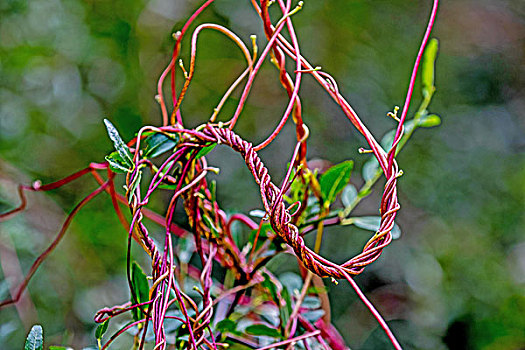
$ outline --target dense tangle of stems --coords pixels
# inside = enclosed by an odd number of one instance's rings
[[[19,194],[22,201],[20,206],[0,216],[2,221],[26,207],[25,191],[50,191],[90,173],[100,186],[79,203],[69,215],[57,237],[36,261],[13,297],[0,303],[2,307],[18,301],[38,267],[61,240],[73,217],[84,205],[101,192],[106,192],[110,195],[115,211],[124,227],[128,230],[128,277],[132,300],[126,304],[101,309],[94,318],[98,324],[130,310],[138,310],[141,317],[126,325],[111,337],[103,348],[107,348],[117,336],[135,327],[135,342],[139,348],[143,348],[150,323],[156,349],[166,349],[169,342],[165,329],[165,319],[175,319],[183,324],[187,333],[187,348],[219,349],[224,345],[219,340],[220,334],[214,331],[217,322],[231,315],[236,306],[250,301],[246,291],[261,285],[267,276],[279,283],[264,266],[272,257],[282,252],[293,253],[309,273],[303,295],[297,299],[292,317],[281,329],[289,339],[261,347],[265,349],[301,342],[309,349],[307,338],[316,341],[322,348],[345,349],[336,330],[322,318],[313,324],[299,314],[302,299],[313,276],[347,280],[376,318],[396,348],[402,348],[378,312],[359,289],[351,277],[364,271],[365,267],[379,258],[384,248],[391,243],[396,214],[400,207],[397,197],[397,180],[401,172],[395,160],[396,150],[403,136],[404,124],[414,87],[417,71],[436,16],[438,0],[434,0],[431,15],[414,66],[398,126],[390,149],[384,150],[339,90],[337,82],[329,74],[310,64],[301,52],[292,18],[303,6],[302,1],[293,8],[291,0],[275,0],[282,17],[272,21],[268,8],[271,4],[269,0],[250,1],[262,22],[267,42],[261,51],[252,36],[252,51],[235,33],[217,24],[201,24],[193,32],[190,44],[190,60],[187,72],[180,57],[183,38],[194,21],[215,0],[207,0],[195,11],[180,31],[174,34],[175,44],[171,61],[161,75],[157,85],[157,95],[162,117],[162,127],[146,126],[127,144],[132,154],[132,166],[126,174],[126,195],[121,195],[115,190],[114,177],[108,163],[93,163],[87,168],[53,184],[45,185],[19,186]],[[305,182],[311,175],[306,162],[308,127],[303,119],[299,91],[303,74],[310,74],[341,108],[352,124],[363,136],[386,178],[379,209],[381,217],[379,228],[366,244],[360,254],[340,264],[334,263],[305,245],[303,234],[316,227],[322,231],[323,216],[315,225],[298,226],[307,198],[289,206],[284,197],[295,178]],[[194,76],[199,32],[205,29],[214,30],[222,33],[239,47],[248,65],[227,90],[217,106],[213,109],[209,121],[195,129],[184,127],[181,108]],[[241,155],[259,188],[265,216],[259,224],[241,213],[229,216],[219,206],[206,178],[208,171],[217,172],[200,153],[216,144],[226,145]],[[289,99],[279,123],[263,142],[255,146],[234,132],[256,77],[268,57],[278,70],[280,82]],[[285,178],[280,186],[274,184],[257,152],[266,147],[279,135],[291,115],[296,127],[296,145]],[[130,272],[132,239],[151,256],[151,284],[148,301],[141,301],[135,290]],[[158,166],[143,156],[142,142],[154,133],[178,138],[171,154]],[[183,237],[193,235],[201,268],[196,268],[181,260],[174,249],[174,236]],[[164,217],[146,208],[151,197],[161,186],[170,185],[172,195]],[[236,220],[258,233],[248,250],[238,246],[232,234],[232,224]],[[234,115],[226,122],[217,121],[225,101],[244,82]],[[212,279],[213,266],[218,263],[232,272],[235,279],[234,286],[222,286]],[[191,230],[185,230],[174,224],[176,204],[180,199],[183,203]],[[146,218],[165,227],[163,241],[157,245],[149,233]],[[200,284],[195,289],[199,296],[197,301],[185,291],[184,281],[187,275]],[[269,222],[273,232],[267,231],[267,238],[261,245],[257,242],[264,219]],[[151,179],[144,192],[140,187],[141,171],[149,168]],[[170,79],[172,107],[168,107],[163,90],[168,75]],[[182,88],[177,95],[176,88],[177,61],[184,74]],[[221,338],[256,347],[247,339],[230,336]],[[295,68],[293,72],[287,71],[287,60],[293,60]],[[120,206],[128,207],[131,220],[127,220]],[[224,302],[226,309],[217,314],[217,305]],[[99,174],[100,170],[107,170],[107,180]],[[315,187],[306,189],[319,196]],[[281,248],[270,251],[271,243]],[[170,314],[176,305],[178,316]],[[282,33],[286,28],[289,41]]]

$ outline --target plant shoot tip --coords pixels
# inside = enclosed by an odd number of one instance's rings
[[[32,185],[33,189],[37,190],[41,187],[42,183],[40,180],[35,180],[37,181],[34,181]]]
[[[373,151],[369,149],[366,149],[362,147],[361,146],[358,150],[358,153],[362,154],[366,154],[374,152]]]

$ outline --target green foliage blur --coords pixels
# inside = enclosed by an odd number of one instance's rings
[[[430,110],[443,118],[441,127],[418,130],[397,159],[405,174],[399,181],[401,210],[397,220],[403,234],[356,280],[382,313],[407,349],[455,349],[516,350],[525,348],[525,122],[524,118],[525,100],[525,9],[521,0],[443,0],[433,35],[441,40],[436,73],[436,90]],[[0,213],[17,205],[16,184],[41,179],[43,183],[56,180],[87,166],[92,161],[102,162],[112,149],[102,118],[111,119],[126,141],[143,125],[160,125],[160,111],[155,99],[157,78],[171,58],[172,35],[202,1],[170,0],[1,0],[0,5]],[[336,78],[343,93],[377,138],[396,125],[385,114],[403,102],[413,61],[428,17],[431,1],[306,0],[303,9],[293,17],[304,56]],[[16,306],[0,310],[0,349],[20,349],[33,323],[43,324],[46,345],[69,345],[77,348],[96,345],[94,315],[98,308],[125,302],[129,297],[125,275],[126,232],[119,226],[108,197],[101,196],[88,205],[77,217],[65,239],[34,276],[25,298]],[[0,225],[0,299],[4,298],[52,238],[73,206],[97,186],[95,181],[88,177],[50,193],[29,194],[29,210]],[[235,46],[216,32],[203,32],[198,45],[196,75],[181,110],[186,124],[193,127],[207,121],[222,94],[244,68],[243,57]],[[301,91],[305,121],[310,130],[308,158],[320,158],[336,163],[352,158],[358,170],[369,157],[356,152],[365,143],[330,98],[307,76]],[[236,131],[256,143],[264,140],[277,124],[287,102],[274,68],[268,62],[258,78]],[[347,284],[329,285],[333,321],[352,349],[389,349],[381,330]],[[241,159],[230,151],[219,147],[210,154],[210,163],[221,168],[217,191],[221,207],[246,212],[261,207],[258,190]],[[259,46],[264,45],[262,28],[248,0],[218,0],[200,19],[231,27],[248,45],[250,34],[257,34]],[[321,254],[342,262],[360,249],[369,232],[346,227],[326,231]],[[282,135],[260,154],[277,180],[283,177],[293,147],[293,127],[289,123]],[[357,210],[361,215],[377,215],[381,183]],[[287,272],[289,257],[279,257],[269,264],[277,271]],[[219,119],[228,120],[239,94],[227,104]],[[189,62],[189,34],[182,44],[182,59]],[[358,186],[364,183],[355,170],[351,181]],[[137,260],[147,262],[136,246],[133,251]],[[413,113],[422,96],[417,85]],[[163,198],[159,198],[155,208],[162,212]]]

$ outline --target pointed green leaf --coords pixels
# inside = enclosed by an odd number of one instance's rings
[[[372,180],[376,175],[379,169],[379,164],[375,157],[373,157],[363,165],[362,174],[364,180],[367,181]]]
[[[278,305],[280,304],[278,296],[278,293],[277,288],[274,283],[271,279],[269,275],[267,273],[263,272],[264,280],[262,283],[263,287],[267,288],[270,292],[270,294],[275,303]]]
[[[109,321],[109,317],[107,320],[97,326],[95,333],[96,339],[101,339],[107,330],[108,329]]]
[[[292,313],[292,304],[290,294],[288,291],[288,288],[284,287],[286,288],[282,288],[281,295],[281,296],[285,303],[285,306],[279,308],[281,321],[283,326],[286,325]]]
[[[41,326],[39,325],[34,325],[28,335],[25,343],[24,350],[42,350],[43,348],[43,330]]]
[[[105,159],[109,164],[111,170],[117,173],[125,173],[131,171],[130,167],[125,162],[117,151],[113,151],[113,152],[106,156]]]
[[[202,148],[197,154],[195,158],[196,159],[198,159],[206,155],[212,151],[217,145],[218,144],[212,144],[212,145]]]
[[[360,228],[371,231],[377,231],[380,225],[380,220],[382,219],[378,216],[365,216],[361,217],[357,217],[351,218],[353,222],[354,225]]]
[[[104,118],[104,122],[107,129],[108,134],[110,138],[113,142],[115,150],[117,151],[122,159],[129,168],[133,166],[133,158],[131,153],[129,149],[120,136],[117,130],[112,123],[108,120]]]
[[[179,139],[179,136],[175,134],[173,137],[168,137],[167,135],[160,133],[156,133],[149,136],[145,140],[146,147],[144,150],[144,157],[150,158],[154,158],[161,155],[166,152],[172,150],[176,146]]]
[[[351,205],[355,200],[357,198],[358,194],[357,190],[354,185],[350,184],[344,187],[341,195],[341,199],[344,206],[347,207]]]
[[[52,345],[49,347],[49,350],[73,350],[73,348],[64,346],[60,346]]]
[[[348,183],[350,179],[353,167],[353,161],[349,160],[350,161],[345,161],[329,168],[320,178],[320,185],[322,194],[325,201],[329,203],[333,203],[336,197],[343,189]]]
[[[438,40],[433,37],[428,43],[423,56],[422,65],[422,70],[421,75],[422,79],[423,95],[428,97],[434,90],[435,63],[437,55],[438,49]]]
[[[358,227],[370,231],[377,232],[380,226],[380,222],[381,218],[378,216],[364,216],[360,217],[352,217],[348,222],[349,224],[353,224]],[[399,227],[396,223],[392,229],[391,234],[393,239],[398,239],[402,233]]]
[[[432,127],[437,126],[441,124],[441,119],[438,115],[434,114],[429,114],[431,115],[426,115],[420,118],[418,124],[418,126],[423,127]]]
[[[132,285],[137,301],[133,300],[133,295],[131,299],[132,304],[135,304],[135,302],[141,303],[149,301],[149,285],[146,274],[145,274],[140,266],[134,261],[132,264],[131,275]],[[133,318],[136,322],[142,318],[146,315],[139,315],[140,309],[136,308],[132,310]],[[146,309],[148,306],[142,306],[142,309]]]
[[[258,336],[267,336],[275,338],[280,338],[282,337],[280,332],[276,329],[270,327],[263,324],[254,324],[247,327],[246,326],[245,332],[248,334]]]

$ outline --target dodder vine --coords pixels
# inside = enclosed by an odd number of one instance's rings
[[[250,348],[267,349],[295,345],[305,348],[346,349],[341,337],[330,322],[328,300],[323,290],[312,292],[309,288],[311,283],[318,287],[322,277],[347,280],[376,318],[396,348],[402,348],[383,319],[352,279],[380,256],[383,249],[392,242],[396,213],[400,208],[397,197],[397,180],[402,174],[394,158],[417,127],[427,127],[439,124],[439,117],[428,114],[427,108],[434,92],[434,64],[438,43],[434,38],[425,50],[436,15],[438,0],[434,0],[431,16],[416,60],[400,118],[397,107],[390,115],[399,125],[378,142],[339,91],[336,81],[319,67],[313,67],[302,54],[291,19],[303,6],[302,0],[293,8],[291,0],[250,2],[263,23],[267,43],[260,53],[253,35],[251,51],[236,34],[217,24],[202,24],[193,31],[190,47],[191,57],[187,71],[179,57],[182,41],[190,25],[215,0],[208,0],[192,14],[182,29],[173,35],[176,42],[171,61],[159,79],[157,97],[162,115],[162,126],[145,126],[138,131],[137,136],[126,144],[110,121],[104,120],[115,149],[103,163],[93,163],[87,168],[55,183],[43,185],[36,181],[32,186],[19,185],[20,206],[0,216],[3,221],[26,207],[25,191],[50,191],[90,173],[101,185],[73,209],[56,238],[35,262],[14,295],[0,304],[4,306],[17,302],[39,266],[60,242],[75,214],[96,195],[107,191],[122,225],[128,230],[128,277],[131,301],[121,305],[101,309],[95,316],[99,348],[106,349],[121,333],[130,332],[134,335],[134,347],[142,349],[145,343],[153,342],[156,349],[164,349],[173,343],[177,348],[200,349],[220,349],[234,343]],[[340,107],[350,121],[364,137],[370,149],[360,149],[360,153],[372,153],[373,157],[367,164],[366,184],[358,191],[349,183],[353,164],[350,160],[334,166],[321,175],[309,167],[306,159],[309,130],[302,117],[299,90],[303,73],[312,75]],[[184,126],[181,107],[194,75],[198,34],[204,29],[220,31],[238,46],[246,59],[247,67],[229,88],[217,106],[212,110],[210,120],[193,130]],[[207,180],[206,173],[220,171],[208,165],[205,155],[217,145],[228,146],[241,155],[259,187],[263,208],[259,224],[243,213],[228,215],[220,208],[215,195],[215,183]],[[266,140],[255,146],[233,131],[261,66],[269,58],[279,72],[279,81],[290,99],[280,122]],[[318,254],[324,226],[352,224],[375,231],[361,253],[340,265]],[[279,186],[273,183],[267,169],[257,153],[277,137],[291,114],[295,124],[297,142],[283,183]],[[303,273],[300,290],[294,295],[264,266],[275,256],[284,252],[296,255]],[[387,178],[379,209],[380,217],[351,217],[352,211],[382,174]],[[423,58],[423,102],[413,118],[405,123],[419,65]],[[223,105],[232,93],[246,80],[234,115],[226,122],[217,122]],[[151,257],[151,284],[140,266],[131,260],[132,239]],[[172,195],[164,217],[147,208],[152,194],[161,190],[171,191]],[[103,344],[102,339],[111,319],[129,311],[132,318]],[[232,225],[237,220],[253,232],[249,241],[242,247],[234,237]],[[174,224],[175,207],[181,199],[192,230],[188,231]],[[156,243],[148,229],[149,220],[165,227],[162,243]],[[230,277],[219,283],[212,276],[212,269],[218,264],[227,269]],[[126,176],[125,194],[118,194],[113,179],[120,173]],[[163,92],[165,78],[171,79],[171,113]],[[304,234],[317,230],[316,246],[312,248],[305,246]],[[184,84],[178,96],[175,87],[177,66],[183,71]],[[279,7],[282,17],[276,20],[271,18],[268,9],[270,5]],[[276,309],[280,315],[273,319],[258,306]],[[332,204],[342,191],[344,207],[336,210]],[[287,71],[286,60],[295,61],[295,71]],[[197,254],[199,264],[190,263],[191,254]],[[280,33],[286,28],[290,42]],[[123,212],[121,206],[127,207],[131,219]],[[106,179],[100,172],[106,170]]]

